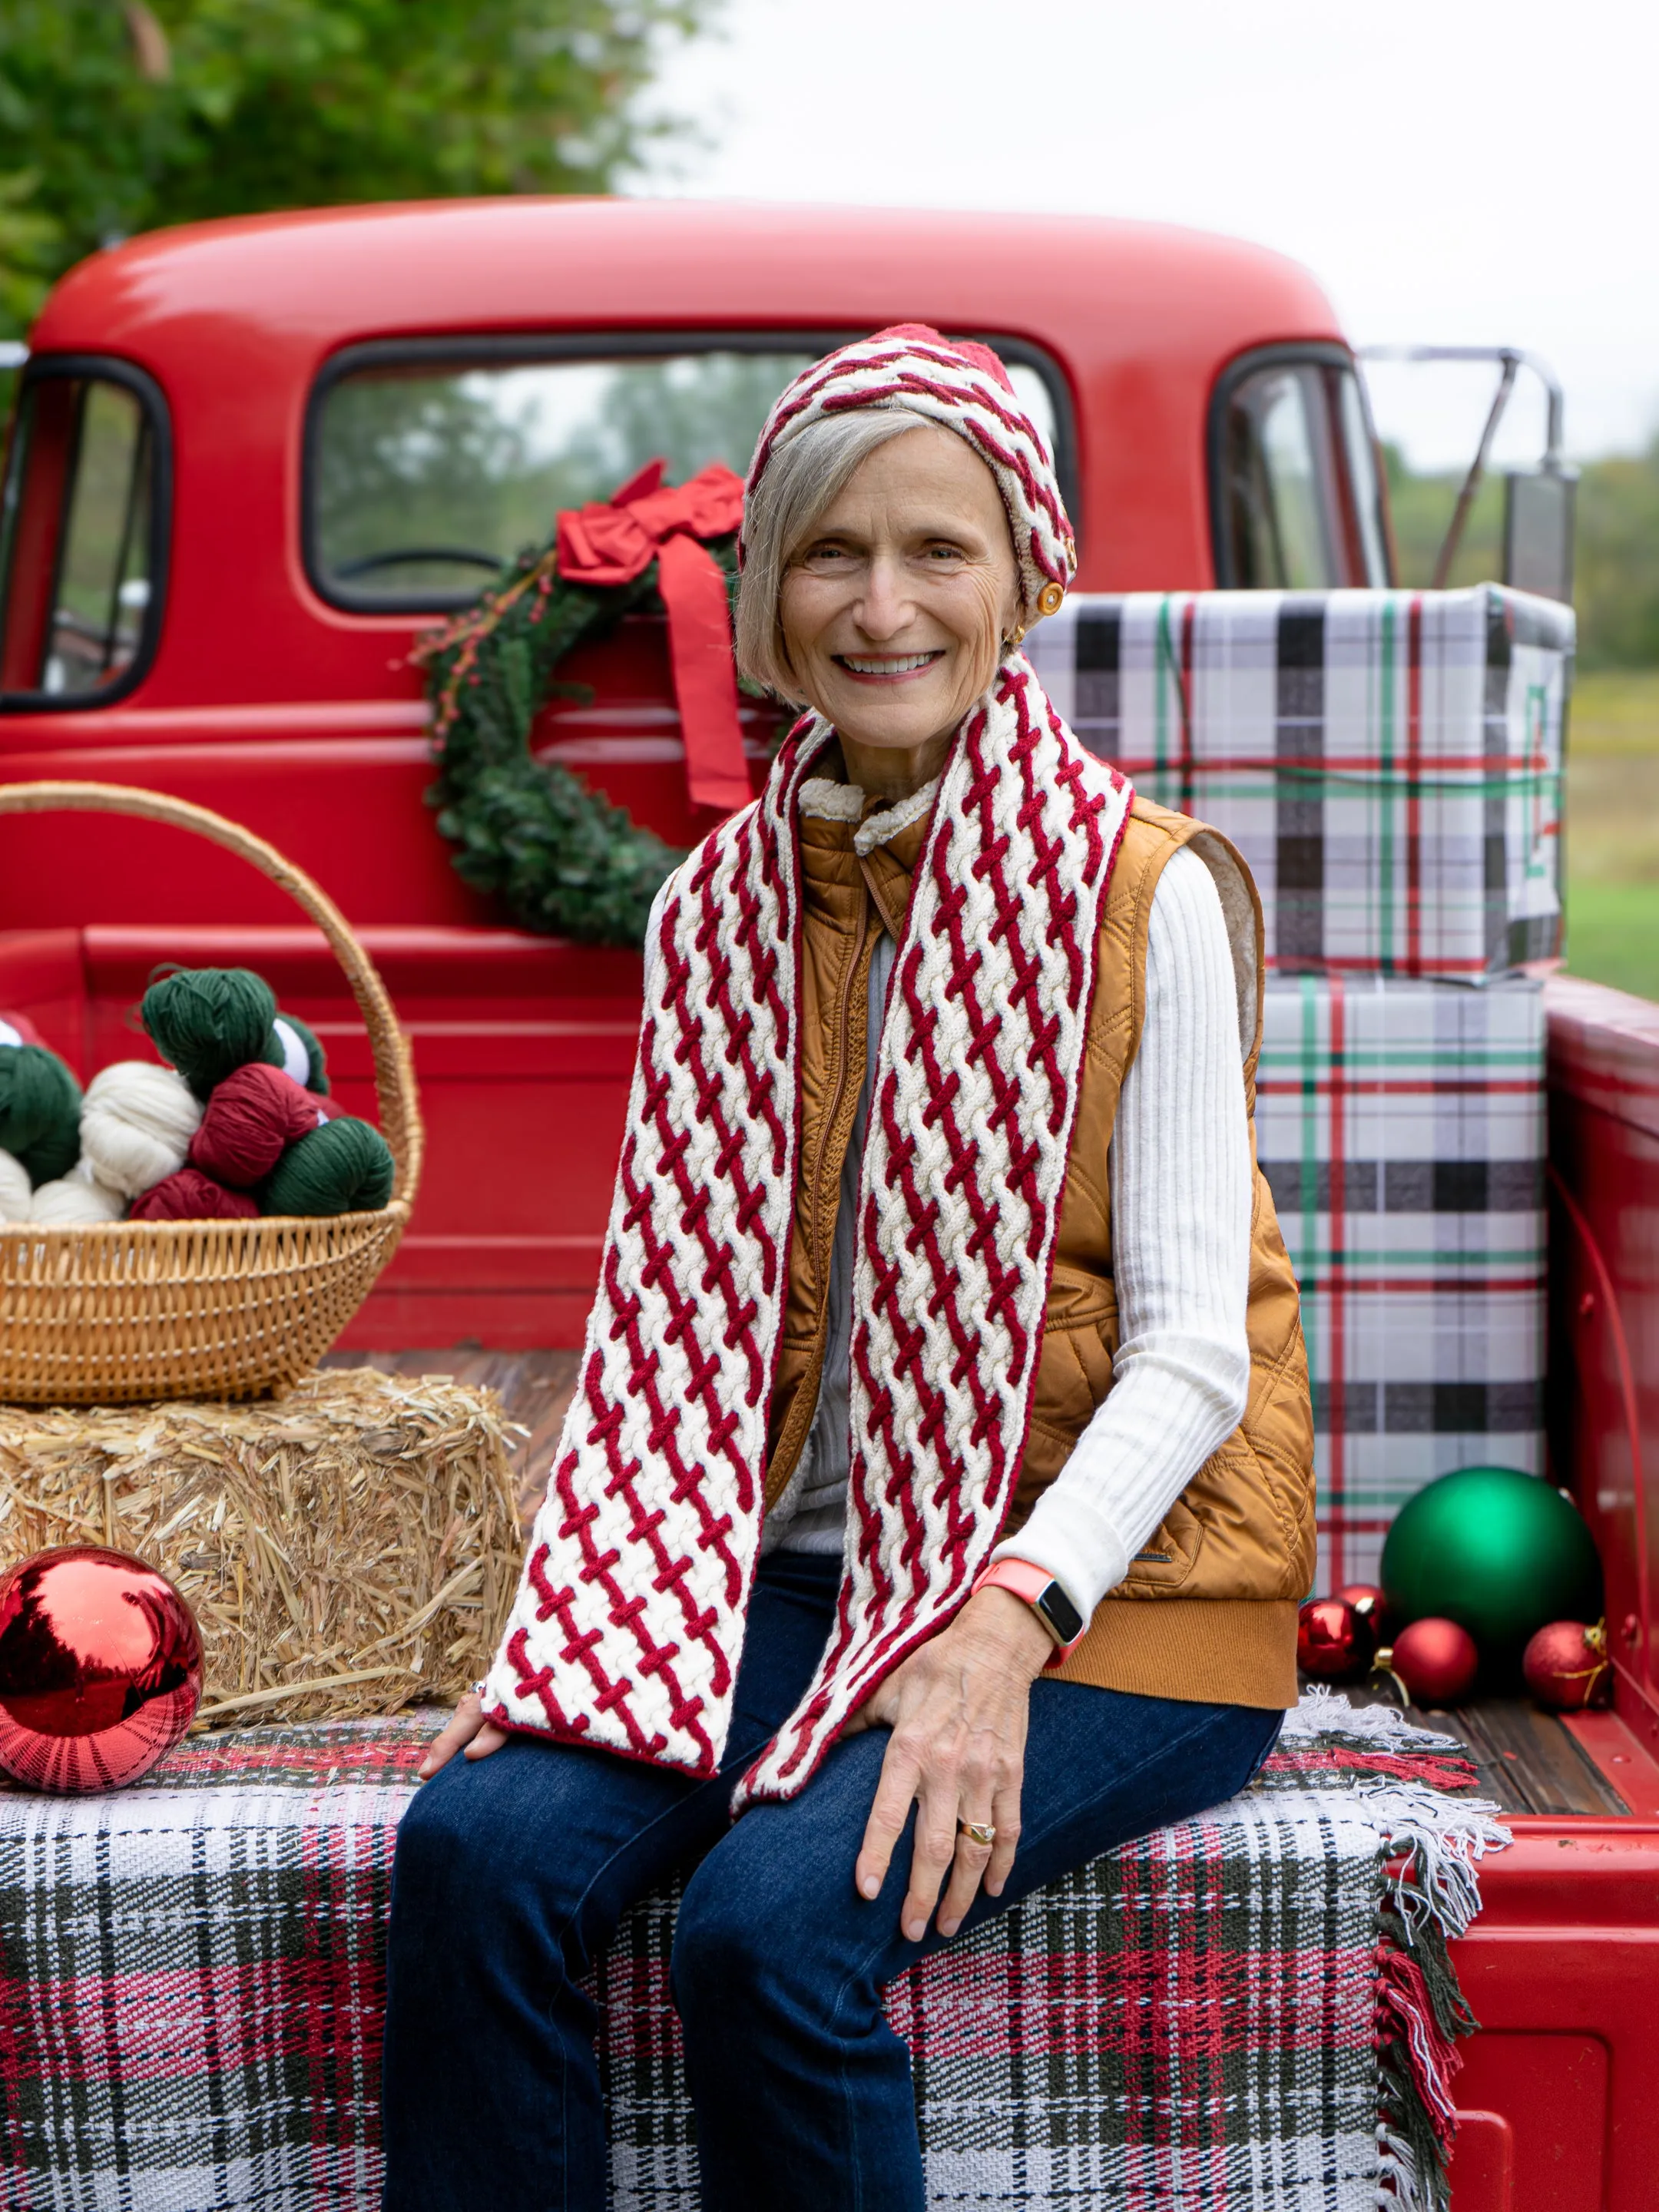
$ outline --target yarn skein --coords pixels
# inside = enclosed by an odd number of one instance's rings
[[[8,1152],[0,1149],[0,1223],[29,1221],[32,1211],[30,1179],[21,1163]]]
[[[178,969],[150,984],[140,1005],[141,1021],[162,1056],[204,1103],[216,1085],[238,1067],[256,1060],[282,1066],[283,1052],[273,1032],[276,997],[261,977],[246,969]]]
[[[315,1095],[327,1097],[331,1088],[324,1048],[313,1031],[295,1015],[279,1012],[272,1024],[276,1048],[281,1055],[279,1063],[290,1077]]]
[[[258,1218],[259,1205],[249,1194],[227,1188],[196,1166],[187,1165],[160,1181],[135,1201],[130,1217],[136,1221],[203,1220]]]
[[[394,1161],[386,1140],[372,1125],[351,1116],[339,1116],[303,1137],[288,1149],[261,1193],[261,1210],[268,1215],[329,1216],[382,1208],[391,1197],[395,1175]]]
[[[45,1041],[28,1016],[17,1011],[9,1009],[0,1012],[0,1043],[14,1045],[25,1044],[42,1046]]]
[[[191,1163],[222,1184],[239,1189],[251,1189],[272,1172],[288,1146],[316,1129],[329,1112],[289,1073],[263,1063],[252,1063],[234,1071],[214,1089],[190,1148]]]
[[[203,1114],[184,1079],[172,1070],[143,1060],[115,1063],[99,1073],[88,1087],[80,1118],[83,1155],[100,1182],[127,1199],[135,1198],[183,1166]]]
[[[34,1185],[62,1177],[72,1168],[82,1150],[79,1131],[81,1091],[69,1067],[55,1054],[36,1044],[0,1044],[0,1146],[21,1164]]]
[[[125,1210],[122,1198],[97,1180],[84,1158],[64,1176],[40,1185],[33,1193],[31,1218],[35,1225],[55,1226],[102,1224],[119,1220]]]

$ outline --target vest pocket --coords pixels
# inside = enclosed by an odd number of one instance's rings
[[[1170,1507],[1164,1520],[1133,1561],[1120,1589],[1127,1594],[1166,1594],[1185,1583],[1193,1573],[1204,1538],[1203,1525],[1181,1497]]]

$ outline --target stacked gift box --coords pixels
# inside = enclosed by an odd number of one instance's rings
[[[1545,1020],[1537,973],[1560,951],[1559,828],[1564,722],[1574,646],[1571,611],[1492,586],[1441,594],[1384,591],[1075,596],[1027,647],[1057,706],[1091,748],[1121,766],[1141,793],[1213,824],[1245,854],[1263,898],[1269,974],[1258,1107],[1258,1150],[1301,1285],[1318,1441],[1321,1588],[1373,1578],[1388,1522],[1410,1494],[1437,1474],[1482,1462],[1543,1472]]]

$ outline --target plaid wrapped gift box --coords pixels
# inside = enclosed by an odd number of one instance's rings
[[[1478,991],[1426,981],[1309,976],[1268,981],[1256,1114],[1257,1148],[1300,1285],[1316,1419],[1322,1589],[1376,1577],[1385,1529],[1403,1502],[1433,1477],[1471,1463],[1500,1463],[1542,1473],[1545,1352],[1545,1022],[1541,984],[1520,977]]]
[[[1236,842],[1252,867],[1266,907],[1269,962],[1284,969],[1370,971],[1474,981],[1560,951],[1559,822],[1564,722],[1575,639],[1570,609],[1491,585],[1453,592],[1361,591],[1077,596],[1034,630],[1026,648],[1054,703],[1091,750],[1117,763],[1146,795],[1209,822]]]
[[[912,2044],[931,2206],[1121,2212],[1218,2212],[1246,2202],[1321,2212],[1440,2206],[1455,2036],[1468,2028],[1445,1952],[1477,1907],[1474,1860],[1505,1838],[1486,1808],[1450,1796],[1474,1780],[1457,1746],[1321,1695],[1306,1699],[1255,1784],[1234,1803],[1113,1854],[1030,1899],[896,1984],[890,2008]],[[395,1832],[430,1720],[263,1730],[190,1742],[134,1790],[64,1800],[0,1790],[0,2203],[26,2212],[375,2212],[381,2170],[377,2116],[385,1922]],[[659,1894],[632,1911],[598,1974],[615,2212],[695,2212],[694,2148],[666,1974],[673,1898]]]

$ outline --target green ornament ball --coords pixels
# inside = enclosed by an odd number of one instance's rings
[[[1512,1669],[1535,1630],[1559,1619],[1594,1622],[1601,1613],[1601,1570],[1591,1534],[1575,1506],[1547,1481],[1510,1468],[1483,1466],[1458,1470],[1429,1484],[1405,1505],[1390,1528],[1382,1554],[1382,1579],[1389,1607],[1402,1624],[1435,1616],[1454,1620],[1473,1635],[1489,1668]]]

